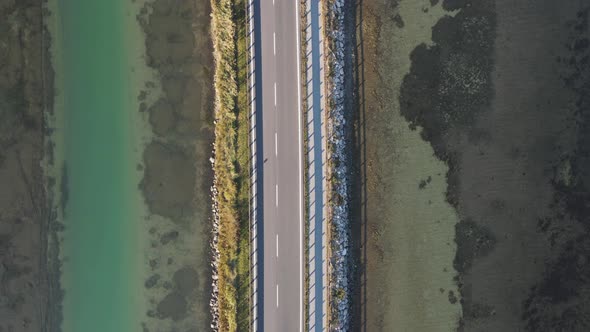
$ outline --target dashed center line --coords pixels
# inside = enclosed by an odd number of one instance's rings
[[[275,156],[278,156],[278,136],[276,132],[275,133]]]
[[[277,94],[276,81],[274,84],[274,105],[276,108],[277,102]]]
[[[279,255],[279,247],[278,234],[276,234],[276,256],[278,259]]]
[[[276,35],[274,31],[273,33],[273,52],[275,56],[276,54]],[[274,4],[274,1],[273,2]]]
[[[275,199],[276,205],[278,208],[278,184],[276,184],[275,187]]]
[[[276,288],[276,306],[278,309],[279,305],[279,287],[277,283]]]

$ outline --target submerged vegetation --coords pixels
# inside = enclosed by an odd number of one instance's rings
[[[247,78],[248,57],[246,51],[247,41],[245,4],[243,0],[212,0],[212,36],[214,47],[215,71],[214,77],[215,91],[215,136],[213,166],[215,175],[213,193],[214,197],[215,231],[213,242],[214,258],[214,292],[212,301],[213,327],[221,331],[247,330],[249,323],[249,191],[248,101]]]

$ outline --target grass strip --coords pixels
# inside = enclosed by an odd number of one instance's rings
[[[249,160],[250,154],[248,140],[248,72],[246,15],[244,0],[212,0],[212,24],[211,29],[214,48],[215,72],[214,76],[215,96],[215,129],[214,164],[217,210],[219,221],[219,238],[217,248],[219,252],[218,284],[219,292],[218,296],[219,314],[218,326],[220,331],[247,331],[249,327],[249,217]]]
[[[237,98],[237,112],[238,120],[237,143],[238,193],[237,210],[240,223],[238,250],[237,280],[238,284],[237,297],[238,301],[237,316],[238,331],[248,331],[250,324],[250,262],[249,258],[250,250],[249,220],[250,214],[250,160],[251,152],[249,146],[249,117],[250,109],[248,72],[249,74],[249,56],[247,48],[249,44],[247,15],[246,8],[246,0],[234,0],[234,21],[236,25],[236,48],[238,93]]]

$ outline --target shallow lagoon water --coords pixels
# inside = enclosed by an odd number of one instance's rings
[[[63,176],[64,229],[61,253],[63,258],[62,283],[65,293],[63,308],[63,330],[68,331],[133,331],[139,329],[138,310],[140,306],[138,293],[141,289],[137,282],[140,270],[140,259],[138,225],[141,212],[137,203],[141,198],[135,174],[137,142],[134,127],[135,106],[128,69],[130,56],[125,40],[125,4],[117,0],[83,1],[62,0],[55,3],[58,31],[55,40],[60,42],[54,48],[54,61],[61,64],[57,84],[59,99],[63,101],[62,109],[56,109],[61,115],[64,167]]]
[[[183,11],[169,9],[177,4],[164,1],[139,0],[128,2],[109,0],[96,3],[90,1],[48,0],[48,24],[52,41],[52,64],[56,72],[55,115],[51,117],[55,163],[49,166],[49,175],[61,184],[55,194],[57,219],[64,225],[64,232],[59,232],[60,256],[63,264],[61,282],[65,295],[63,302],[63,331],[207,330],[210,318],[207,305],[210,293],[210,276],[208,243],[210,207],[209,190],[211,184],[210,163],[212,131],[211,55],[203,49],[210,48],[208,0],[184,4]],[[162,133],[162,112],[176,121]],[[170,31],[183,32],[183,41],[164,38]],[[178,204],[186,206],[178,216]]]
[[[584,65],[590,57],[588,38],[590,9],[585,2],[525,1],[462,1],[362,0],[362,52],[359,58],[363,70],[361,111],[366,149],[364,163],[366,194],[363,198],[366,212],[364,295],[360,302],[366,331],[455,331],[584,331],[588,330],[587,278],[588,229],[585,225],[589,211],[583,204],[588,196],[588,96],[589,69]]]

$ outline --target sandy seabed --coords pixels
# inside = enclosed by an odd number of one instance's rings
[[[156,80],[146,82],[138,97],[140,109],[152,134],[146,138],[142,164],[138,166],[144,174],[140,184],[148,210],[145,220],[146,249],[146,273],[143,281],[146,291],[146,312],[142,323],[144,331],[205,331],[209,329],[211,319],[208,305],[210,297],[211,272],[209,244],[212,224],[210,190],[212,183],[212,172],[209,160],[212,154],[213,131],[212,48],[210,37],[210,5],[208,0],[178,3],[164,0],[154,0],[143,5],[137,18],[145,36],[145,62],[155,74]]]
[[[588,164],[588,34],[588,7],[579,2],[529,1],[396,1],[362,0],[357,7],[359,82],[359,173],[361,177],[360,217],[364,233],[358,248],[362,259],[359,322],[367,331],[413,330],[418,331],[467,330],[585,331],[589,329],[588,274]]]
[[[138,66],[130,69],[136,85],[138,111],[144,120],[136,128],[146,151],[137,150],[142,160],[137,166],[137,176],[146,206],[143,229],[145,261],[139,263],[143,278],[136,282],[144,287],[145,310],[138,319],[142,324],[144,331],[206,331],[210,320],[208,308],[210,276],[208,244],[209,240],[211,171],[208,161],[211,153],[212,131],[212,65],[209,35],[209,1],[203,0],[181,6],[165,1],[132,2],[126,15],[137,25],[128,29],[142,35],[132,41],[131,49],[145,55],[137,59]],[[0,331],[59,331],[61,323],[61,301],[59,247],[63,225],[59,223],[67,198],[67,177],[60,159],[63,142],[54,127],[62,121],[52,108],[62,106],[53,88],[54,78],[52,65],[63,71],[63,64],[52,58],[49,51],[52,35],[45,29],[56,26],[58,12],[52,12],[47,4],[0,0],[0,15],[6,19],[0,22],[0,143],[0,289]]]

